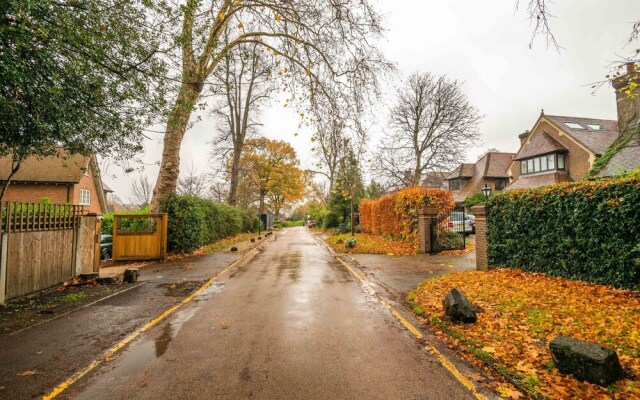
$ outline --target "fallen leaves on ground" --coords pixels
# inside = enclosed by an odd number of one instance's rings
[[[26,370],[17,374],[19,376],[32,376],[37,374],[37,371],[35,370]]]
[[[556,399],[578,398],[615,399],[640,399],[640,293],[593,284],[510,269],[464,272],[451,274],[423,282],[414,292],[415,302],[424,309],[426,319],[435,329],[437,335],[448,337],[449,344],[462,350],[464,354],[480,359],[518,384],[519,388],[533,397]],[[627,376],[607,388],[578,381],[569,375],[563,375],[555,367],[548,345],[553,338],[562,334],[601,344],[616,351]],[[447,292],[454,287],[458,287],[479,310],[477,323],[466,325],[451,323],[444,315],[442,301]],[[518,398],[518,394],[505,390],[502,397]]]
[[[359,233],[355,233],[356,243],[354,248],[346,248],[346,240],[352,235],[348,234],[329,236],[326,241],[336,252],[356,254],[386,254],[391,256],[410,255],[417,253],[412,243],[404,241],[398,241],[385,238],[381,236]]]
[[[474,251],[475,251],[476,247],[475,243],[467,243],[465,247],[465,249],[459,250],[448,250],[439,252],[438,255],[444,256],[451,255],[461,255],[470,253]]]

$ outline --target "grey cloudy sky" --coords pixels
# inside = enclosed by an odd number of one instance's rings
[[[626,44],[632,22],[640,17],[640,0],[557,0],[551,4],[553,32],[563,49],[547,48],[543,37],[535,39],[533,49],[528,48],[532,29],[524,10],[515,11],[515,0],[474,1],[470,0],[371,0],[385,16],[388,35],[381,45],[389,60],[397,64],[399,72],[396,82],[415,70],[435,73],[465,82],[463,89],[471,101],[485,117],[480,127],[482,144],[468,152],[465,159],[473,161],[488,148],[497,148],[503,151],[516,151],[519,143],[517,135],[532,126],[543,108],[547,114],[616,119],[616,108],[613,90],[605,85],[592,95],[591,83],[604,79],[611,61],[619,60],[619,56],[632,54],[639,43]],[[262,114],[263,134],[269,138],[282,139],[292,143],[305,167],[311,167],[310,140],[311,132],[299,128],[300,121],[296,113],[283,108],[281,102],[275,101]],[[208,171],[208,143],[215,131],[215,123],[203,112],[201,122],[196,123],[187,133],[181,150],[181,171],[192,165],[201,173]],[[118,167],[110,166],[106,172],[105,181],[125,202],[129,196],[131,181],[138,177],[138,173],[124,174]],[[158,169],[154,164],[161,159],[162,134],[156,133],[145,144],[145,173],[154,183]],[[386,106],[378,105],[381,122],[370,132],[372,148],[381,134]],[[527,0],[521,0],[522,6],[526,6]]]

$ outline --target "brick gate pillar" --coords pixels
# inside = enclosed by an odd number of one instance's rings
[[[487,226],[486,205],[478,205],[471,208],[471,212],[476,218],[475,222],[476,236],[476,270],[488,270],[489,265],[488,258]]]
[[[425,207],[420,209],[418,213],[418,222],[419,244],[419,253],[423,254],[431,252],[432,247],[431,242],[436,239],[431,237],[431,227],[432,223],[437,217],[438,212],[436,208],[429,207]]]

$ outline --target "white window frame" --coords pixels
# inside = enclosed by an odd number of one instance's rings
[[[80,189],[79,194],[79,205],[90,205],[91,203],[91,191],[89,190],[84,189]]]

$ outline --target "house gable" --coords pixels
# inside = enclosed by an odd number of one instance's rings
[[[553,152],[552,145],[559,151],[566,149],[568,156],[567,171],[569,175],[567,179],[576,180],[584,178],[595,162],[597,154],[584,143],[576,138],[576,134],[570,133],[570,128],[558,125],[567,121],[577,121],[586,125],[586,121],[598,122],[604,126],[604,121],[608,121],[607,128],[611,129],[615,121],[599,120],[581,118],[549,116],[541,114],[528,136],[524,141],[508,170],[509,175],[515,180],[521,176],[519,160],[526,158]],[[605,144],[613,135],[607,130],[607,136],[600,141]],[[590,134],[599,135],[603,132],[588,131],[580,134],[584,136]],[[540,145],[539,151],[529,151],[531,145]],[[547,142],[541,146],[542,141]]]

